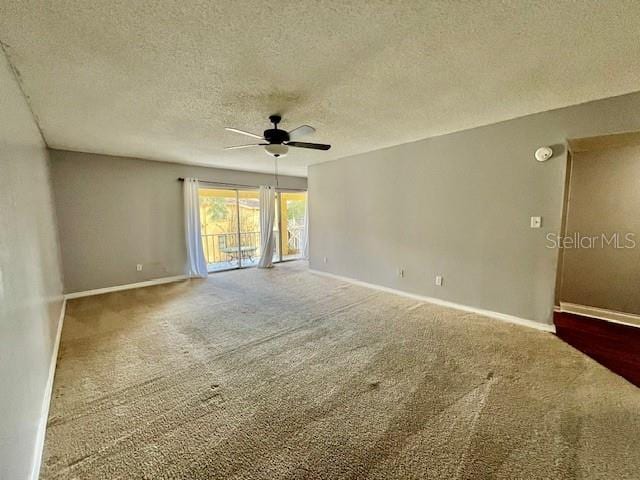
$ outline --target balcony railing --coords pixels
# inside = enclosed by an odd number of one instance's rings
[[[241,232],[239,238],[237,233],[202,234],[203,247],[207,263],[215,269],[225,269],[239,267],[239,259],[243,266],[256,265],[261,255],[260,246],[260,232]],[[287,243],[283,258],[294,258],[300,254],[302,249],[304,227],[300,226],[293,226],[287,230]],[[279,260],[279,231],[274,231],[275,235],[276,247],[273,258]],[[240,240],[240,248],[237,247]]]
[[[303,238],[304,226],[292,226],[287,229],[288,237],[288,249],[289,253],[301,253],[303,246]]]
[[[237,265],[239,257],[250,262],[260,257],[260,232],[241,232],[238,237],[238,233],[230,233],[208,234],[202,235],[203,247],[207,263],[212,264],[226,263],[230,266]],[[238,241],[240,241],[240,249],[238,249]]]

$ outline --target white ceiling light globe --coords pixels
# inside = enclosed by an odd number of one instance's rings
[[[287,155],[288,151],[288,146],[281,144],[272,144],[265,146],[265,151],[270,155],[276,157],[283,157]]]

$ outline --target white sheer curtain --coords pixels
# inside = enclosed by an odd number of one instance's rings
[[[201,233],[199,201],[199,183],[197,179],[193,178],[185,178],[183,183],[184,195],[184,206],[185,232],[187,256],[186,275],[191,278],[196,277],[204,278],[208,276],[206,260],[204,256]]]
[[[309,260],[309,197],[307,192],[305,200],[305,212],[303,232],[302,245],[302,258]]]
[[[275,243],[274,232],[273,232],[275,217],[275,189],[269,186],[260,186],[260,217],[261,239],[261,256],[257,266],[260,268],[269,268],[273,266],[273,256]]]

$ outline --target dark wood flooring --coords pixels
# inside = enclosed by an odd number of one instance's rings
[[[640,328],[618,324],[588,317],[564,312],[554,312],[554,321],[556,328],[556,335],[564,341],[576,348],[634,384],[640,387]]]

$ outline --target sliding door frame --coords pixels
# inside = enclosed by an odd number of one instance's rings
[[[237,256],[239,265],[217,270],[211,270],[207,269],[210,274],[221,272],[255,267],[257,265],[248,265],[244,266],[242,263],[242,249],[241,222],[239,194],[240,191],[259,191],[259,186],[239,185],[200,181],[201,184],[200,189],[225,190],[235,192],[236,204],[236,213],[237,227],[236,231],[238,247]],[[278,252],[277,259],[273,263],[281,263],[301,260],[303,257],[283,259],[283,252],[284,236],[283,232],[282,199],[281,193],[292,192],[303,193],[307,194],[307,190],[301,189],[275,189],[276,193],[276,205],[278,217],[277,228],[278,226]],[[309,201],[307,196],[305,201]]]
[[[236,198],[236,205],[237,227],[237,240],[238,248],[237,252],[238,264],[238,269],[242,268],[242,246],[241,221],[239,197],[239,190],[235,188]]]
[[[278,263],[297,261],[303,259],[302,254],[298,257],[286,259],[283,258],[283,249],[284,241],[283,228],[282,203],[282,197],[281,193],[303,193],[306,195],[305,202],[308,202],[308,190],[280,189],[276,189],[277,208],[278,210],[278,218],[279,238],[280,236],[279,245],[279,259]],[[285,224],[286,229],[285,227],[284,231],[288,232],[288,225]],[[288,243],[288,237],[287,240]]]

